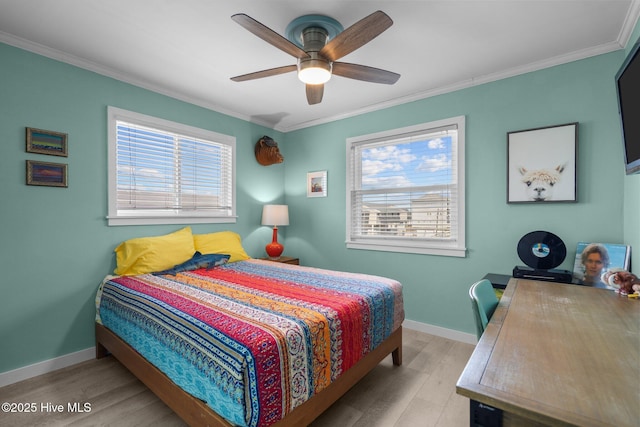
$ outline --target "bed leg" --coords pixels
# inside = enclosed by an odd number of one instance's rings
[[[100,359],[106,357],[112,353],[102,344],[104,342],[109,343],[110,341],[108,340],[109,336],[105,334],[106,329],[101,324],[95,323],[95,344],[96,342],[95,349],[96,359]]]
[[[100,342],[96,341],[96,345],[95,349],[96,355],[96,359],[100,359],[109,355],[109,353],[107,349]]]
[[[402,346],[401,346],[392,351],[392,356],[393,364],[396,366],[401,366],[402,362]]]

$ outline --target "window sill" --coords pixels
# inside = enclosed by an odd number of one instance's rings
[[[236,223],[236,217],[214,217],[192,216],[182,216],[180,217],[107,217],[108,226],[144,225],[178,224],[198,224],[229,223]]]
[[[411,246],[391,243],[382,243],[378,242],[374,243],[366,242],[346,242],[346,248],[351,249],[370,250],[392,252],[421,254],[428,255],[448,256],[455,257],[466,257],[466,248],[450,247],[441,247],[421,245],[419,246]]]

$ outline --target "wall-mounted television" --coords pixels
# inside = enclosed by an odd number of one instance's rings
[[[640,51],[640,39],[633,47],[616,75],[616,83],[618,99],[619,112],[622,128],[622,135],[624,146],[624,157],[626,174],[628,175],[640,172]]]

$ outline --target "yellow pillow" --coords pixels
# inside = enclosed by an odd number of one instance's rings
[[[242,247],[241,238],[239,234],[229,231],[220,232],[205,234],[197,234],[193,235],[195,249],[203,254],[229,254],[230,258],[228,262],[233,262],[245,260],[250,258]]]
[[[192,232],[190,227],[186,227],[178,231],[166,235],[142,238],[134,238],[121,243],[115,250],[117,259],[117,267],[114,272],[117,275],[132,275],[149,273],[169,269],[192,258],[195,252]]]

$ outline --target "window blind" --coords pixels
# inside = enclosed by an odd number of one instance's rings
[[[390,238],[405,240],[456,240],[458,232],[457,138],[457,125],[450,126],[351,144],[351,155],[352,187],[350,192],[351,202],[351,240]]]
[[[118,215],[153,215],[188,212],[192,215],[221,216],[232,216],[233,192],[232,147],[227,144],[119,120],[116,120],[116,163],[117,207]]]

